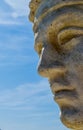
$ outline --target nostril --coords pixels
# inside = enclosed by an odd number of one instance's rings
[[[62,66],[63,66],[65,65],[61,62],[56,60],[53,64],[53,65],[57,67]]]
[[[51,64],[45,65],[40,64],[38,67],[38,72],[41,76],[49,78],[50,77],[55,76],[62,75],[66,70],[65,66],[63,64],[59,64],[59,62],[56,63],[58,64],[49,65]]]
[[[46,73],[47,68],[46,70],[45,67],[44,67],[40,65],[39,67],[38,65],[37,71],[38,69],[38,73],[42,76],[44,76]]]

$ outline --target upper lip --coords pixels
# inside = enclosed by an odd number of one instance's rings
[[[54,95],[55,94],[62,91],[73,91],[75,88],[70,85],[60,84],[62,83],[60,83],[55,82],[51,84],[51,88]]]

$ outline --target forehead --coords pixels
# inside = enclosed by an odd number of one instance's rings
[[[65,28],[70,28],[70,33],[71,31],[71,27],[74,27],[73,30],[79,30],[76,28],[83,28],[83,0],[42,0],[42,1],[35,14],[36,20],[34,22],[34,32],[38,32],[37,39],[37,40],[41,41],[42,37],[51,43],[55,45],[55,41],[56,39],[56,43],[57,45],[57,41],[58,33],[64,29]],[[79,5],[80,7],[76,9],[76,8],[71,9],[70,6],[72,7],[72,6],[76,7],[73,5]],[[79,31],[77,31],[78,33],[79,35]],[[59,10],[60,9],[62,10]],[[73,32],[74,34],[74,31]]]
[[[39,29],[42,28],[40,29],[44,28],[45,30],[47,25],[47,29],[49,25],[54,25],[52,24],[54,21],[54,24],[55,22],[54,27],[58,27],[56,26],[55,26],[57,22],[57,25],[60,25],[59,22],[63,24],[63,22],[66,26],[66,22],[68,24],[70,20],[71,20],[72,22],[72,24],[76,22],[75,21],[76,19],[77,25],[79,20],[82,23],[82,26],[83,28],[83,24],[82,22],[83,20],[83,0],[42,0],[42,2],[40,2],[40,4],[37,10],[36,10],[34,23],[34,27],[33,29],[35,33],[36,31],[34,30],[38,30],[39,27]],[[76,5],[76,7],[79,6],[79,8],[75,9],[77,8],[74,8]],[[71,10],[72,7],[73,5],[73,10],[72,8]],[[68,13],[69,11],[69,15]],[[79,18],[80,15],[80,19]],[[69,18],[70,18],[69,20],[68,18]],[[73,25],[70,25],[72,26],[73,26]],[[72,20],[71,19],[71,17],[72,19]],[[81,24],[80,25],[81,27]],[[81,21],[80,20],[81,19]]]

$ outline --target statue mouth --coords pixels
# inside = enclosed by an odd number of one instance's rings
[[[53,91],[54,95],[55,94],[62,91],[71,91],[75,89],[75,87],[71,87],[73,86],[69,85],[69,82],[68,84],[66,83],[64,84],[63,82],[62,84],[58,82],[56,82],[52,84],[51,87]]]
[[[70,100],[73,94],[74,96],[74,90],[69,90],[65,89],[63,90],[62,90],[55,92],[54,99],[55,101],[60,103],[61,102],[65,102],[69,100],[69,98]]]
[[[62,83],[62,84],[59,82],[55,82],[51,84],[51,88],[54,96],[54,99],[57,103],[61,104],[62,103],[68,103],[69,100],[69,103],[71,99],[71,102],[73,98],[76,98],[76,88],[73,86],[72,86],[68,83],[69,84],[65,83],[66,84]]]

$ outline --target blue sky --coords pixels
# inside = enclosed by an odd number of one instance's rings
[[[47,79],[45,79],[41,77],[37,74],[37,69],[36,71],[38,61],[38,57],[34,50],[34,38],[32,30],[32,24],[29,22],[28,17],[29,10],[28,6],[29,0],[0,0],[0,128],[3,130],[68,130],[61,123],[59,119],[59,110],[58,106],[53,100],[53,96],[51,93],[49,85]]]

